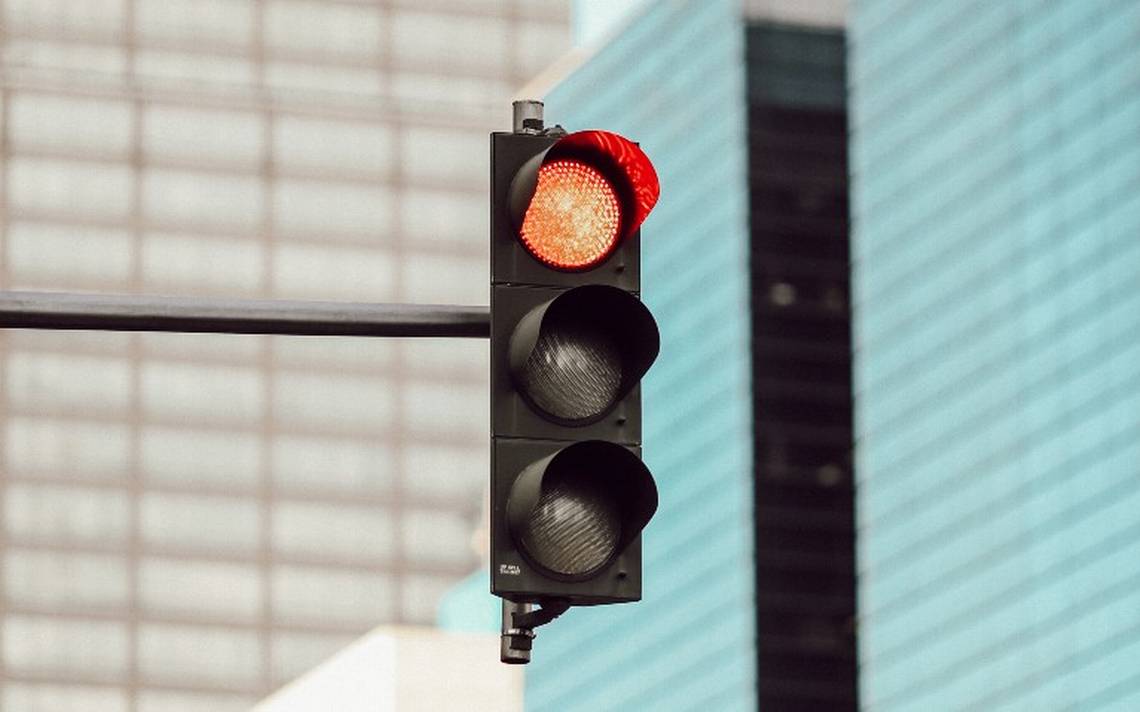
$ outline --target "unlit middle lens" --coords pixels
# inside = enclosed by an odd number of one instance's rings
[[[605,412],[617,401],[622,379],[621,352],[610,334],[597,326],[570,322],[557,322],[544,328],[520,373],[522,387],[535,405],[547,413],[565,421],[593,420]]]

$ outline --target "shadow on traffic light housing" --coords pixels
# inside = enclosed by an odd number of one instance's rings
[[[640,300],[640,225],[656,202],[660,187],[650,161],[635,143],[607,131],[568,133],[559,130],[543,133],[496,133],[491,135],[491,427],[492,445],[491,502],[491,592],[514,602],[586,605],[635,601],[641,599],[641,532],[658,507],[654,479],[641,460],[641,380],[659,354],[659,335],[655,320]]]

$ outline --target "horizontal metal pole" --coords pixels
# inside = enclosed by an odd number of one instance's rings
[[[254,334],[389,337],[448,337],[489,338],[489,307],[441,305],[387,304],[233,299],[0,291],[0,328]]]

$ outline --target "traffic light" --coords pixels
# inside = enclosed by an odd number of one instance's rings
[[[514,603],[534,603],[560,611],[567,606],[628,602],[641,599],[641,532],[658,507],[654,479],[641,460],[641,403],[639,382],[658,355],[659,336],[655,320],[640,300],[640,225],[658,200],[659,184],[652,164],[636,144],[611,132],[547,130],[531,125],[527,131],[491,134],[491,592]]]

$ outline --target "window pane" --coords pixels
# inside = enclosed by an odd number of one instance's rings
[[[378,507],[371,508],[353,507],[344,504],[329,505],[282,502],[275,507],[273,515],[273,542],[277,551],[287,554],[377,563],[390,559],[394,549],[394,531],[391,511]]]
[[[87,36],[112,36],[120,33],[123,26],[126,0],[84,0],[80,2],[65,2],[58,0],[6,0],[2,5],[5,30],[12,33],[31,32]]]
[[[2,692],[0,707],[4,710],[46,712],[128,712],[127,692],[117,689],[66,685],[42,684],[37,685],[5,682]]]
[[[9,473],[24,476],[47,475],[53,477],[64,477],[110,479],[126,478],[130,465],[130,444],[128,427],[120,425],[70,420],[65,421],[31,418],[11,417],[5,422],[7,463]]]
[[[485,181],[488,167],[486,132],[435,127],[412,127],[405,128],[402,137],[405,173],[414,178],[432,180],[442,180],[478,188]]]
[[[28,411],[55,411],[105,413],[115,413],[125,411],[129,404],[131,389],[130,368],[125,360],[55,354],[17,353],[9,354],[7,365],[8,402],[12,408]]]
[[[329,100],[337,95],[356,94],[375,96],[381,80],[378,70],[374,68],[361,69],[353,67],[334,65],[315,65],[298,62],[272,61],[265,67],[265,82],[270,88],[309,92],[317,95],[311,98],[321,101],[320,95],[330,95]]]
[[[518,66],[539,68],[548,66],[564,54],[570,47],[570,32],[565,24],[533,22],[525,22],[517,25],[513,34],[516,52],[516,61]]]
[[[469,448],[452,448],[426,444],[406,446],[404,450],[404,469],[407,474],[406,487],[418,496],[446,498],[450,500],[466,500],[470,502],[470,511],[475,512],[482,499],[489,467],[489,447],[482,445]]]
[[[251,490],[257,485],[262,464],[260,435],[256,434],[186,430],[166,428],[146,428],[142,430],[141,447],[142,465],[149,479],[188,486],[206,485]]]
[[[119,492],[87,489],[25,485],[9,485],[4,501],[5,522],[8,533],[12,538],[39,542],[64,543],[97,542],[101,544],[119,543],[125,540],[129,526],[129,509],[126,494]]]
[[[439,577],[419,576],[410,576],[403,581],[401,608],[404,618],[408,622],[424,625],[432,625],[436,622],[439,603],[442,598],[455,584],[457,579]]]
[[[322,371],[336,371],[342,368],[354,370],[374,370],[391,363],[396,343],[391,339],[370,339],[306,336],[302,337],[276,337],[272,339],[275,365],[286,367],[310,366]]]
[[[20,615],[10,615],[4,619],[3,633],[5,666],[10,670],[32,674],[38,673],[115,675],[126,674],[128,654],[128,631],[124,623],[51,619]]]
[[[402,224],[404,237],[417,244],[433,244],[470,252],[484,251],[485,245],[479,227],[488,224],[488,207],[486,197],[472,193],[462,193],[413,189],[404,192],[400,203]]]
[[[136,30],[144,40],[159,41],[175,41],[184,45],[206,44],[247,45],[252,41],[253,17],[256,5],[245,0],[136,0]]]
[[[129,149],[133,122],[132,107],[129,103],[27,93],[14,93],[9,106],[8,127],[12,150],[18,151],[27,149],[54,150],[80,153],[87,152],[121,154],[125,156]]]
[[[174,683],[180,682],[252,685],[257,682],[262,656],[256,633],[215,628],[149,624],[143,624],[139,631],[139,662],[142,674],[148,681]]]
[[[249,554],[256,551],[259,545],[261,516],[258,503],[254,501],[217,497],[147,493],[141,499],[141,535],[144,542],[151,546],[180,551],[209,552],[220,554]]]
[[[322,248],[294,245],[282,245],[276,249],[273,258],[273,271],[277,296],[287,298],[301,298],[334,300],[341,299],[361,301],[392,301],[395,297],[394,287],[396,264],[389,253],[376,250]],[[331,280],[328,275],[337,275]]]
[[[133,335],[120,332],[92,331],[9,330],[5,332],[4,339],[9,349],[35,351],[57,351],[61,352],[74,351],[111,356],[120,356],[128,351]]]
[[[126,560],[119,556],[9,549],[5,559],[4,573],[5,592],[10,601],[19,606],[48,609],[52,611],[104,609],[120,609],[128,604],[130,593],[129,578]]]
[[[264,194],[260,179],[253,177],[151,170],[144,175],[143,192],[143,211],[148,219],[164,225],[240,230],[253,232],[262,221]]]
[[[237,57],[213,55],[203,53],[175,52],[141,49],[135,55],[135,69],[140,81],[145,84],[152,78],[158,83],[167,84],[164,80],[179,80],[191,83],[200,83],[227,84],[248,86],[254,82],[254,72],[251,60],[246,56]]]
[[[509,39],[505,19],[453,16],[397,11],[394,16],[393,40],[396,59],[402,66],[412,66],[452,73],[503,73],[508,63],[507,51],[512,45]]]
[[[273,579],[273,605],[275,613],[286,621],[319,625],[354,623],[365,629],[394,620],[394,588],[389,577],[378,574],[292,566],[284,566],[275,568]]]
[[[318,174],[326,179],[349,173],[354,173],[384,176],[393,164],[393,152],[391,132],[388,127],[374,123],[353,122],[293,116],[282,116],[274,121],[274,161],[282,171],[301,171]]]
[[[215,111],[177,106],[151,105],[146,110],[143,123],[143,145],[147,155],[162,159],[214,163],[258,168],[262,158],[263,144],[263,118],[255,114],[230,111]]]
[[[199,292],[208,291],[231,292],[254,292],[260,287],[264,270],[265,247],[258,242],[161,234],[149,235],[143,244],[143,273],[150,290],[161,293],[173,290]]]
[[[452,512],[437,510],[412,510],[405,513],[403,519],[403,542],[404,556],[409,560],[463,566],[475,566],[475,556],[472,546],[474,527],[472,522]]]
[[[411,302],[422,303],[479,305],[487,303],[488,257],[453,257],[411,253],[406,255],[402,263],[404,283],[403,297]]]
[[[286,491],[386,492],[391,486],[393,478],[392,454],[390,448],[367,441],[337,440],[324,438],[278,437],[273,442],[274,475],[277,486]]]
[[[274,382],[274,416],[278,423],[294,426],[354,431],[381,431],[388,428],[394,413],[393,384],[387,379],[360,377],[339,378],[305,373],[279,373]]]
[[[9,227],[7,251],[12,279],[20,284],[50,288],[78,283],[120,286],[129,279],[131,270],[131,238],[125,230],[87,226],[13,222]]]
[[[181,615],[218,616],[228,619],[249,620],[256,619],[261,612],[262,582],[259,569],[251,565],[233,564],[217,562],[146,559],[141,563],[139,584],[141,603],[149,613]]]
[[[369,56],[378,54],[381,32],[379,12],[375,7],[339,5],[312,0],[270,0],[266,7],[266,44],[273,50],[312,54]]]
[[[126,71],[127,57],[124,47],[120,45],[102,46],[85,45],[73,42],[60,42],[9,37],[5,41],[3,56],[10,59],[10,66],[85,72],[95,72],[111,75],[121,75]]]
[[[514,87],[506,81],[493,77],[451,77],[429,72],[417,71],[391,72],[391,90],[395,98],[404,103],[443,106],[443,107],[467,104],[482,105],[498,97],[503,102],[508,101]],[[487,142],[484,135],[484,148]]]
[[[71,216],[106,219],[126,220],[132,189],[130,172],[126,166],[84,164],[58,160],[21,158],[13,158],[8,161],[9,171],[9,207],[14,211],[46,214],[55,217]]]
[[[438,434],[470,437],[473,441],[485,433],[487,426],[486,418],[490,408],[488,387],[484,384],[441,383],[420,381],[409,381],[402,390],[406,427],[417,435],[429,437]]]
[[[144,364],[142,372],[142,399],[144,409],[148,415],[184,420],[195,420],[232,423],[253,426],[263,410],[262,374],[252,369],[155,362]]]
[[[137,712],[248,712],[260,701],[255,697],[248,697],[207,693],[183,693],[148,690],[142,690],[139,695]]]
[[[143,353],[158,360],[162,357],[171,357],[175,360],[190,359],[205,361],[228,362],[236,361],[253,363],[260,360],[265,342],[265,337],[240,334],[155,333],[138,334],[136,338],[141,342]]]
[[[419,338],[399,341],[399,345],[403,352],[407,368],[418,374],[444,375],[479,382],[485,381],[489,368],[489,351],[486,344],[476,340],[432,339]]]
[[[338,236],[368,238],[370,242],[383,243],[391,240],[393,202],[391,194],[384,187],[345,183],[332,184],[325,182],[284,179],[274,185],[275,218],[277,229],[285,235],[326,239]]]

